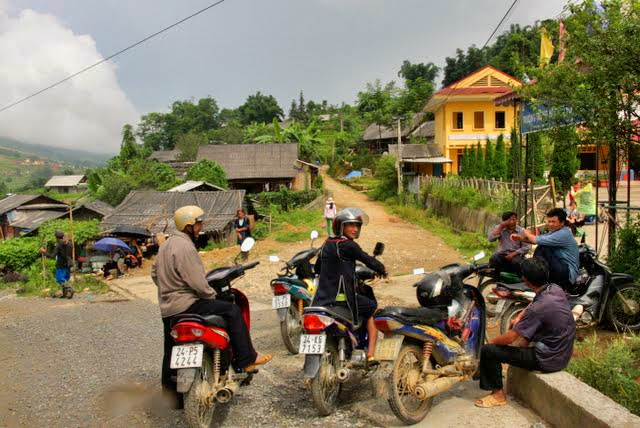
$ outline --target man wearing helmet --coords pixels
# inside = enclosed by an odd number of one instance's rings
[[[175,371],[170,369],[170,357],[174,341],[170,335],[172,319],[177,315],[188,313],[203,315],[215,314],[224,318],[227,323],[232,348],[237,365],[247,371],[252,371],[256,366],[267,363],[272,357],[269,355],[258,356],[253,347],[247,326],[237,305],[221,300],[215,300],[215,291],[208,285],[203,265],[194,243],[202,230],[204,211],[196,206],[186,206],[176,210],[174,218],[177,231],[161,246],[152,268],[152,278],[158,289],[158,299],[164,326],[164,355],[162,369],[162,384],[165,390],[176,391]]]
[[[334,236],[327,239],[316,262],[315,268],[319,275],[319,284],[312,305],[317,306],[323,306],[339,304],[346,304],[354,316],[354,324],[361,322],[366,325],[369,338],[368,358],[373,360],[377,333],[373,317],[377,304],[372,290],[357,290],[355,274],[356,261],[360,261],[368,267],[381,275],[387,275],[385,266],[379,261],[362,250],[354,240],[359,237],[362,225],[368,223],[368,217],[365,212],[357,208],[346,208],[337,213],[332,223]]]

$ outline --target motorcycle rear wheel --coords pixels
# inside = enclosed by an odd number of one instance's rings
[[[189,390],[184,394],[184,410],[187,423],[191,428],[207,428],[211,426],[216,405],[213,396],[210,400],[206,400],[207,394],[211,389],[214,377],[212,363],[210,355],[206,353],[203,355],[202,366],[197,370],[195,378]]]
[[[337,378],[337,372],[339,368],[339,360],[337,347],[334,341],[327,337],[325,352],[321,357],[320,366],[316,375],[311,381],[311,388],[313,403],[320,416],[327,416],[331,414],[336,410],[338,397],[341,391],[342,385]]]
[[[284,320],[280,322],[280,326],[283,342],[290,354],[295,355],[299,354],[300,338],[303,331],[300,317],[296,306],[294,305],[298,302],[292,302],[292,304],[288,309]]]
[[[525,309],[527,305],[520,303],[515,303],[505,311],[500,321],[500,334],[506,334],[509,330],[509,325],[512,320],[516,317]]]
[[[422,401],[415,398],[407,382],[410,373],[418,376],[422,369],[422,365],[423,357],[422,350],[419,346],[411,344],[402,347],[398,356],[395,361],[389,380],[390,384],[388,401],[391,409],[398,419],[408,425],[416,424],[423,420],[431,409],[433,397]]]
[[[620,330],[627,330],[636,331],[640,330],[640,286],[636,284],[630,283],[622,286],[616,291],[611,294],[607,303],[606,312],[607,318],[614,328]],[[620,296],[624,298],[623,302]]]

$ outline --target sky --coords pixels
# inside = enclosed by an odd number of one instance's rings
[[[167,111],[173,101],[213,96],[221,107],[236,107],[255,91],[274,95],[285,112],[302,89],[307,100],[354,103],[357,92],[376,79],[395,80],[402,61],[444,63],[445,57],[454,55],[457,47],[465,49],[472,44],[482,46],[513,0],[453,0],[446,2],[434,0],[227,0],[218,6],[84,74],[14,108],[0,113],[0,135],[34,143],[99,152],[116,152],[119,146],[122,126],[127,123],[137,124],[140,115],[153,111]],[[214,0],[0,0],[0,107],[45,87],[210,4]],[[525,25],[558,15],[565,5],[565,0],[520,1],[500,30],[506,30],[512,22]]]

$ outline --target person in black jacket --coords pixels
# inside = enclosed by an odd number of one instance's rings
[[[72,298],[74,293],[73,289],[68,284],[70,277],[70,269],[73,263],[71,246],[68,241],[63,231],[57,230],[55,235],[57,242],[53,252],[49,254],[45,248],[41,248],[40,252],[47,257],[56,260],[56,265],[55,278],[57,283],[62,287],[63,293],[63,297]]]
[[[374,322],[373,315],[378,306],[370,286],[365,290],[358,290],[355,275],[356,260],[383,276],[388,275],[385,266],[379,261],[362,250],[354,240],[359,237],[362,225],[368,223],[368,217],[365,212],[357,208],[346,208],[337,213],[332,224],[333,231],[335,236],[328,238],[324,244],[316,262],[315,268],[319,275],[319,284],[313,300],[312,306],[322,306],[346,304],[353,315],[354,324],[366,324],[369,340],[369,344],[367,353],[369,360],[374,358],[376,340],[378,332]]]

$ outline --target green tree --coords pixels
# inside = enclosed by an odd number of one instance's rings
[[[546,165],[542,137],[541,132],[528,134],[529,154],[527,161],[527,176],[532,177],[535,182],[542,182],[544,179],[544,173]]]
[[[417,63],[413,64],[409,61],[405,59],[397,75],[408,81],[414,82],[421,78],[425,82],[435,84],[435,80],[441,69],[431,62],[426,63]]]
[[[123,128],[122,133],[122,139],[120,152],[119,156],[119,160],[124,169],[127,169],[132,162],[140,156],[140,152],[139,147],[136,142],[134,133],[133,128],[130,124],[126,124]]]
[[[129,171],[127,177],[131,185],[132,189],[138,189],[143,188],[164,191],[174,187],[178,181],[174,170],[169,165],[154,161],[140,160],[133,165]]]
[[[274,118],[280,121],[284,114],[273,95],[265,95],[258,91],[257,93],[249,96],[243,105],[241,105],[238,109],[241,124],[248,125],[254,122],[261,123],[271,123]]]
[[[524,169],[523,168],[523,160],[521,155],[521,151],[519,135],[514,128],[511,132],[510,142],[511,142],[507,158],[508,162],[508,172],[507,179],[517,179],[523,176]]]
[[[559,194],[566,195],[574,181],[574,177],[579,167],[579,163],[577,145],[579,140],[574,127],[570,126],[556,128],[548,132],[553,144],[553,154],[551,158],[551,163],[550,176],[554,177],[556,182],[556,187]]]
[[[494,172],[496,179],[501,180],[507,180],[507,155],[504,138],[504,134],[500,134],[497,139],[496,143],[494,161]]]
[[[378,125],[379,133],[381,138],[382,128],[383,127],[392,125],[393,121],[394,99],[398,91],[393,81],[383,86],[380,80],[376,80],[375,83],[366,83],[366,90],[358,93],[357,98],[358,98],[357,105],[358,110],[363,116],[368,123],[374,123]]]
[[[475,156],[475,166],[474,171],[475,173],[475,177],[480,178],[484,177],[485,170],[484,161],[484,152],[482,148],[481,144],[478,140],[476,147]]]
[[[466,177],[471,178],[477,176],[477,162],[476,164],[477,156],[477,151],[475,145],[470,147],[465,147],[467,150],[467,160],[465,164],[467,168]]]
[[[495,155],[493,143],[490,139],[487,139],[485,144],[484,165],[484,171],[483,176],[488,179],[494,179],[496,173],[494,159]]]
[[[125,174],[119,171],[107,170],[100,176],[99,184],[96,189],[96,194],[97,198],[113,206],[116,206],[122,202],[132,189],[130,182]]]
[[[225,172],[216,162],[210,160],[204,159],[199,161],[187,171],[187,179],[192,180],[201,180],[224,188],[228,188],[228,184]]]
[[[228,123],[223,127],[209,131],[206,135],[206,140],[213,144],[239,144],[243,142],[244,136],[244,130],[241,124],[237,121],[233,121]]]
[[[374,198],[383,201],[397,195],[398,184],[397,180],[396,159],[394,156],[381,156],[376,165],[375,177],[379,180],[372,194]]]
[[[460,161],[459,174],[461,177],[465,178],[469,177],[468,173],[469,167],[469,152],[466,146],[463,151],[463,154]]]
[[[199,147],[207,143],[204,134],[200,134],[193,132],[188,132],[188,133],[181,135],[178,139],[176,147],[180,152],[179,156],[179,160],[184,161],[195,161],[198,153]]]

